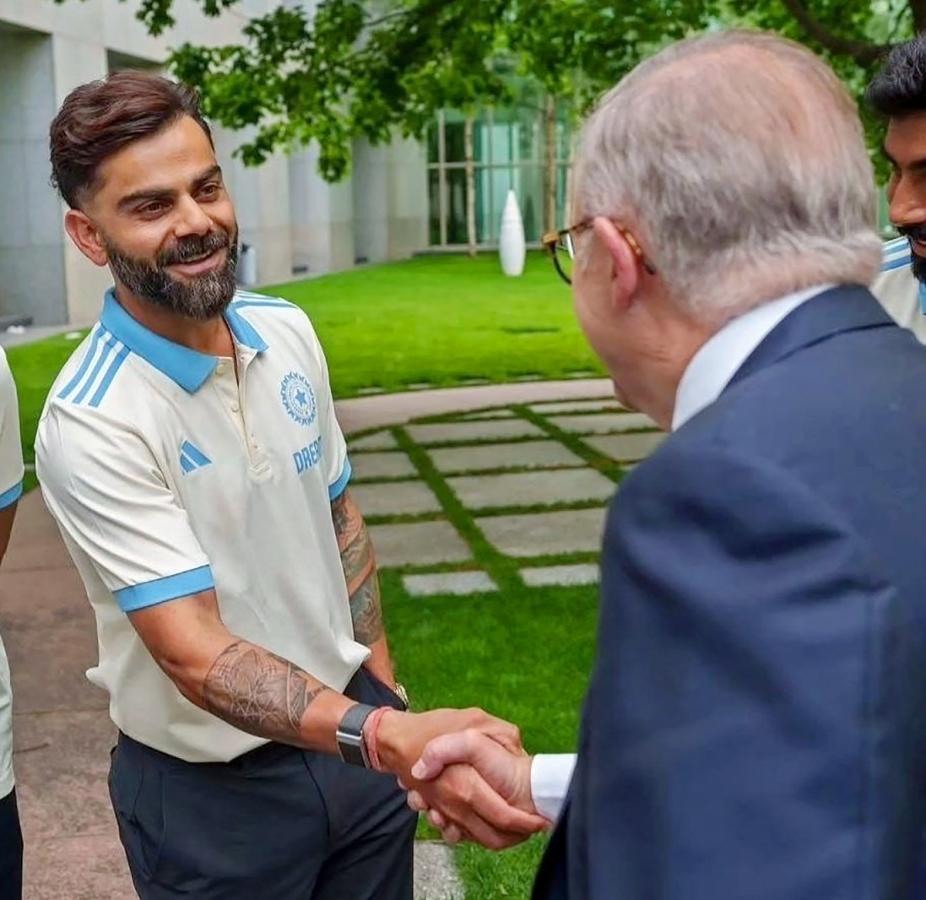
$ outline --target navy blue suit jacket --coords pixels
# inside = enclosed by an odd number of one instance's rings
[[[843,286],[816,297],[790,314],[753,353],[715,404],[693,418],[623,482],[610,510],[603,546],[601,607],[596,664],[583,712],[578,763],[565,810],[538,874],[534,897],[602,900],[897,900],[926,896],[916,877],[923,833],[926,691],[926,350],[888,318],[867,289]]]

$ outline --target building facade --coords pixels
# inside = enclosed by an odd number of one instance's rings
[[[67,94],[78,85],[125,67],[160,69],[177,37],[200,45],[225,45],[239,40],[245,21],[277,5],[280,0],[242,0],[217,19],[206,18],[194,0],[175,0],[176,27],[158,39],[150,36],[134,15],[138,4],[106,0],[69,0],[59,6],[50,0],[0,0],[0,320],[28,316],[35,325],[86,324],[97,318],[104,290],[111,284],[108,270],[96,268],[74,248],[63,229],[64,206],[49,183],[48,126]],[[241,242],[255,248],[257,283],[270,284],[350,267],[357,262],[376,262],[407,257],[428,245],[427,155],[423,143],[401,140],[382,148],[357,140],[352,176],[339,184],[329,185],[316,173],[317,152],[310,148],[288,156],[279,152],[259,168],[247,168],[231,153],[247,136],[215,127],[216,150],[238,213]]]

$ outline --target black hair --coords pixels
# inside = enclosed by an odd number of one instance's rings
[[[868,103],[876,112],[885,117],[898,117],[914,113],[926,111],[926,32],[913,39],[893,47],[887,56],[880,70],[869,86],[866,95]]]

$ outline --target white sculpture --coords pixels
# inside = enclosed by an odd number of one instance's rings
[[[526,257],[526,243],[522,217],[514,190],[509,190],[502,217],[499,246],[502,270],[508,276],[517,277],[522,275],[524,270]]]

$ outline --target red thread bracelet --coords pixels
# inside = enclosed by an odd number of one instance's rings
[[[393,711],[392,707],[386,706],[381,706],[369,715],[363,729],[365,742],[368,755],[373,769],[382,773],[383,770],[378,752],[377,739],[377,735],[380,723],[383,716],[386,712]]]

